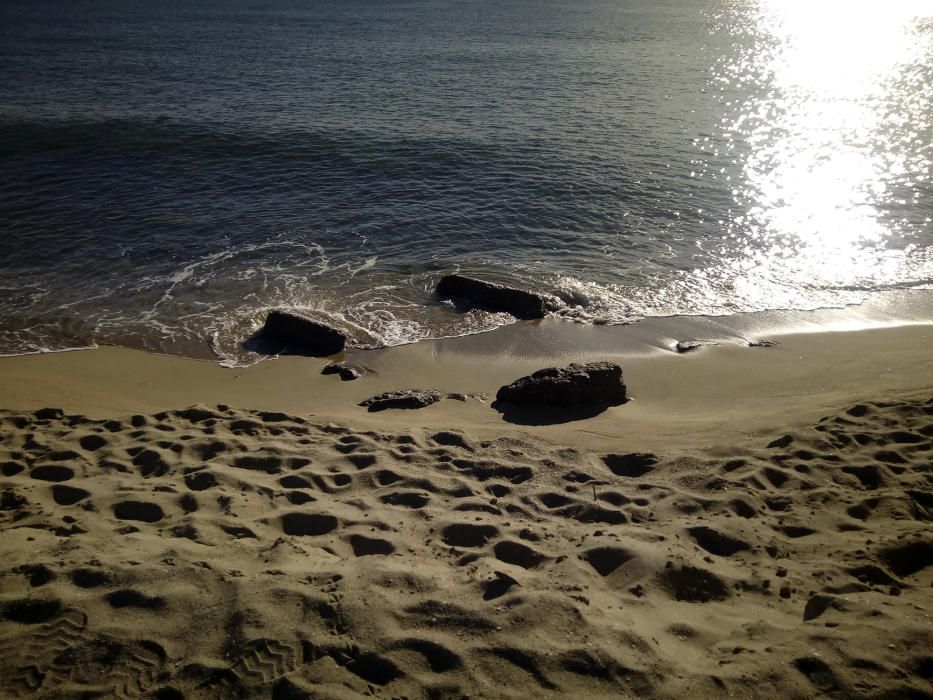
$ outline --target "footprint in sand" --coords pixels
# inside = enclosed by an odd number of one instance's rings
[[[403,491],[386,494],[380,497],[381,501],[386,504],[414,509],[419,509],[427,505],[430,499],[427,495],[419,492],[410,491],[404,492]]]
[[[77,587],[87,589],[99,587],[111,583],[113,579],[112,575],[105,571],[97,569],[80,568],[72,571],[70,577],[73,584]]]
[[[499,535],[499,529],[490,525],[480,525],[459,523],[449,525],[442,530],[442,538],[445,543],[454,547],[482,547],[492,538]]]
[[[534,569],[549,558],[536,550],[526,545],[517,542],[506,540],[496,543],[493,549],[496,558],[505,563],[511,564],[526,569]]]
[[[673,595],[676,600],[680,601],[700,603],[725,600],[729,595],[728,587],[720,578],[708,571],[692,566],[673,566],[665,569],[662,575],[662,580]]]
[[[689,534],[701,548],[710,553],[718,556],[729,557],[739,552],[747,551],[751,548],[748,543],[715,530],[706,526],[696,526],[687,529]]]
[[[635,558],[634,554],[624,549],[616,547],[597,547],[586,551],[580,555],[582,559],[592,566],[601,576],[605,577],[610,575],[620,567]]]
[[[51,487],[53,499],[57,505],[66,506],[71,506],[87,498],[91,493],[81,488],[57,484]]]
[[[96,434],[90,434],[79,438],[79,444],[84,450],[93,452],[107,445],[108,441],[100,435]]]
[[[67,678],[68,669],[63,667],[62,662],[83,637],[88,618],[82,612],[72,609],[60,610],[60,603],[48,618],[43,614],[37,615],[45,619],[22,623],[30,625],[26,630],[8,636],[0,642],[0,692],[3,697],[23,697],[54,688],[62,678]]]
[[[326,534],[336,529],[339,524],[337,518],[331,515],[294,512],[281,515],[281,523],[284,534],[300,536],[318,536]]]
[[[232,465],[237,468],[254,471],[260,471],[272,475],[281,473],[283,465],[282,459],[274,455],[264,456],[249,455],[237,457],[233,460]]]
[[[395,552],[396,548],[392,543],[386,540],[377,538],[371,538],[361,535],[353,535],[348,538],[355,556],[359,557],[364,556],[381,555],[386,556]]]
[[[117,519],[124,520],[139,521],[149,523],[159,522],[164,516],[164,510],[158,505],[153,503],[138,501],[123,501],[113,505],[113,511],[114,515]]]
[[[75,476],[74,470],[68,467],[57,465],[46,465],[35,467],[30,473],[30,477],[34,479],[52,482],[62,482],[70,480]]]
[[[645,475],[652,471],[659,460],[654,454],[648,453],[631,453],[627,454],[608,454],[602,457],[603,461],[614,475],[632,478],[637,478]]]
[[[166,606],[166,600],[159,596],[149,596],[141,592],[134,589],[122,589],[110,593],[105,596],[108,603],[114,609],[132,608],[153,611],[163,610]]]

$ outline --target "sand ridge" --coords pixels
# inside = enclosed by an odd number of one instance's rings
[[[112,697],[542,697],[565,694],[599,697],[765,696],[772,697],[929,697],[931,690],[933,627],[930,623],[933,541],[930,536],[933,398],[854,404],[809,428],[777,433],[768,442],[711,448],[702,454],[592,453],[513,435],[482,441],[462,431],[363,432],[280,413],[202,407],[98,421],[48,408],[31,414],[2,413],[0,516],[5,553],[0,582],[0,695],[71,698],[79,693]]]

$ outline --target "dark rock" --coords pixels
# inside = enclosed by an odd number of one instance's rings
[[[316,356],[328,356],[343,351],[346,341],[346,335],[338,330],[300,315],[285,311],[273,310],[268,314],[261,332],[262,338],[287,345],[288,350]]]
[[[436,288],[436,292],[440,297],[464,299],[472,305],[492,311],[506,312],[520,319],[534,319],[544,317],[548,311],[553,311],[563,307],[563,302],[556,297],[526,291],[459,275],[449,275],[442,278]]]
[[[623,381],[622,368],[617,364],[606,362],[596,362],[583,365],[574,363],[565,368],[546,368],[519,379],[507,386],[500,388],[496,396],[497,402],[514,404],[543,405],[572,410],[583,407],[620,405],[626,401],[626,387]]]
[[[436,390],[403,390],[392,392],[387,392],[373,397],[359,404],[368,408],[372,412],[388,409],[416,409],[425,407],[440,400],[441,396]]]
[[[773,347],[779,345],[777,342],[769,340],[756,340],[754,341],[749,341],[747,346],[754,348],[769,347]]]
[[[337,374],[342,381],[351,381],[360,378],[363,374],[356,368],[343,363],[330,363],[324,367],[321,373],[323,375]]]
[[[691,340],[687,341],[678,341],[675,346],[674,349],[677,353],[682,354],[692,351],[704,346],[712,345],[716,345],[718,344],[710,341]]]

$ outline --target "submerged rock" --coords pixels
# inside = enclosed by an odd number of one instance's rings
[[[534,319],[544,317],[548,311],[556,310],[564,305],[562,301],[556,297],[526,291],[455,274],[442,277],[436,288],[436,292],[439,296],[449,298],[459,298],[467,301],[471,304],[488,310],[506,312],[520,319]]]
[[[392,409],[415,409],[422,408],[437,402],[441,399],[440,393],[434,390],[401,390],[377,395],[358,404],[367,407],[370,412]]]
[[[328,375],[337,374],[342,381],[351,381],[359,378],[363,375],[358,369],[344,363],[330,363],[324,367],[321,373],[323,375]]]
[[[315,356],[328,356],[343,351],[346,341],[346,335],[338,330],[295,313],[273,309],[268,315],[261,332],[263,338],[284,344],[292,351]]]
[[[515,404],[551,406],[571,410],[590,407],[619,405],[625,402],[627,398],[621,367],[617,364],[608,362],[596,362],[587,364],[572,364],[565,368],[548,368],[540,370],[499,389],[496,396],[497,402]]]

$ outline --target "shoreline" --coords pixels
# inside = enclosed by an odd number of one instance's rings
[[[675,315],[646,317],[629,323],[611,324],[552,314],[540,320],[526,321],[516,320],[484,331],[425,339],[378,347],[349,346],[344,354],[355,355],[426,343],[455,344],[486,355],[495,344],[484,340],[490,333],[540,354],[543,344],[535,340],[546,335],[548,343],[556,339],[565,352],[624,347],[627,353],[642,355],[672,348],[678,340],[701,339],[716,343],[746,344],[751,340],[773,334],[788,334],[933,324],[933,289],[913,288],[875,292],[864,302],[843,306],[808,309],[778,309],[763,311],[745,311],[719,315]],[[247,364],[235,364],[216,349],[216,337],[204,339],[201,349],[189,342],[187,352],[177,353],[92,341],[89,345],[1,354],[0,358],[18,357],[95,350],[100,348],[119,347],[149,353],[212,362],[229,369],[241,369],[276,358],[257,355]]]
[[[343,360],[365,369],[363,378],[348,383],[319,373],[332,359],[284,356],[243,368],[225,368],[214,363],[107,346],[89,351],[0,358],[0,407],[28,411],[52,405],[95,418],[174,409],[186,406],[225,404],[242,408],[283,411],[354,425],[403,426],[413,421],[490,431],[516,430],[565,442],[576,442],[575,433],[582,427],[598,442],[631,441],[689,443],[712,427],[725,439],[764,429],[772,420],[785,420],[797,403],[807,416],[868,394],[925,390],[923,377],[933,377],[933,353],[929,352],[933,323],[818,332],[765,333],[754,337],[777,342],[773,347],[748,347],[738,338],[677,355],[663,343],[639,354],[628,351],[630,344],[618,341],[631,327],[589,327],[548,321],[507,326],[484,334],[343,354]],[[632,401],[586,420],[537,426],[507,423],[489,404],[500,387],[542,367],[597,360],[620,362]],[[487,400],[446,400],[421,410],[368,413],[356,404],[374,395],[400,389],[437,389],[443,394],[486,394]]]

